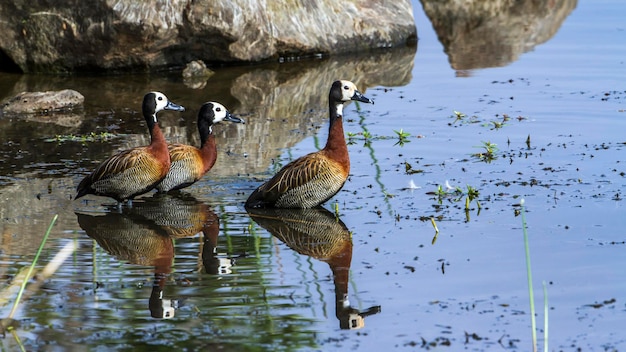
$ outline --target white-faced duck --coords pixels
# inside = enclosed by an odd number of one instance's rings
[[[285,208],[310,208],[315,207],[325,202],[336,194],[343,186],[348,176],[350,169],[350,161],[342,123],[344,103],[353,100],[366,103],[374,103],[371,99],[367,98],[358,91],[354,83],[344,80],[339,80],[332,83],[329,95],[329,114],[330,124],[327,142],[324,148],[294,160],[281,169],[277,174],[256,189],[247,200],[245,206],[252,208],[268,207]]]
[[[106,159],[89,175],[84,178],[77,187],[76,199],[89,194],[111,197],[118,201],[118,206],[126,200],[132,205],[132,199],[137,196],[148,192],[166,177],[170,167],[170,158],[166,141],[157,121],[157,113],[164,110],[184,111],[184,107],[173,103],[161,92],[150,92],[143,97],[142,112],[148,127],[152,142],[146,146],[137,147],[122,151]]]
[[[193,146],[181,144],[169,144],[169,150],[171,161],[170,169],[166,177],[156,187],[159,192],[166,192],[181,189],[189,186],[195,183],[209,171],[214,165],[217,159],[217,150],[215,138],[212,128],[214,125],[222,121],[227,121],[237,123],[245,123],[244,120],[233,115],[221,104],[216,102],[206,102],[202,106],[198,114],[198,119],[197,124],[201,143],[199,148]]]

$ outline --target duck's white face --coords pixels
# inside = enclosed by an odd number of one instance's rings
[[[212,102],[213,108],[213,113],[214,117],[213,119],[213,123],[217,123],[225,120],[226,118],[229,114],[228,110],[221,104],[216,102]]]
[[[358,91],[356,85],[350,81],[345,80],[341,80],[341,87],[342,101],[346,102],[352,100],[356,92]]]
[[[337,115],[341,116],[343,108],[343,103],[353,100],[361,102],[374,104],[374,102],[370,99],[362,95],[358,90],[355,84],[350,81],[344,80],[340,80],[340,92],[341,96],[340,101],[342,102],[336,105],[336,111]],[[333,82],[333,89],[337,90],[337,82]],[[337,99],[337,97],[334,98]]]
[[[153,92],[155,101],[155,113],[165,110],[168,105],[169,101],[167,97],[162,93],[160,92]]]
[[[215,102],[207,102],[202,105],[199,115],[199,124],[201,120],[202,120],[209,124],[209,130],[212,130],[211,126],[217,123],[224,121],[239,123],[245,123],[244,120],[231,114],[222,104]]]
[[[152,96],[154,100],[154,110],[153,114],[155,117],[156,122],[156,114],[161,111],[165,110],[182,111],[186,111],[184,107],[174,103],[169,100],[163,93],[155,91],[150,93],[145,96]]]
[[[344,80],[340,80],[341,86],[340,90],[341,94],[341,103],[335,105],[336,111],[337,116],[343,116],[343,103],[351,100],[357,90],[356,85],[350,81]]]

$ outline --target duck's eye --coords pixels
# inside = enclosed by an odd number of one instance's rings
[[[347,86],[344,86],[345,91],[346,90],[349,90],[349,86],[345,85]]]
[[[217,112],[220,112],[221,110],[220,106],[219,108],[218,106],[216,109]]]
[[[159,101],[163,100],[163,97],[160,96],[157,98]]]

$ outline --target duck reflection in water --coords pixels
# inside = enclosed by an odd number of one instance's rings
[[[127,208],[124,212],[149,219],[161,227],[170,236],[174,238],[181,238],[195,236],[200,230],[203,234],[202,261],[207,274],[230,274],[233,261],[230,257],[226,257],[217,253],[217,248],[219,232],[219,220],[216,214],[205,204],[198,201],[188,193],[180,192],[173,195],[158,193],[154,194],[151,201],[143,203],[141,207],[137,209]]]
[[[323,207],[309,209],[282,209],[278,208],[256,209],[247,209],[251,218],[258,224],[298,253],[312,257],[329,264],[332,272],[335,289],[336,316],[340,323],[340,329],[358,329],[365,326],[365,317],[381,312],[381,306],[373,306],[365,310],[361,311],[351,306],[348,297],[348,287],[353,245],[350,232],[340,219]]]
[[[203,231],[202,261],[206,274],[219,275],[231,274],[232,272],[231,268],[234,264],[234,259],[218,254],[217,248],[219,232],[219,221],[217,216],[213,222],[206,222]]]
[[[119,260],[138,265],[154,267],[154,280],[149,302],[149,309],[153,318],[173,318],[178,307],[178,300],[163,298],[163,291],[172,267],[174,256],[173,239],[194,236],[202,231],[205,237],[217,238],[219,230],[219,219],[209,206],[190,196],[176,197],[161,194],[150,198],[143,198],[131,207],[122,208],[121,213],[115,208],[108,212],[98,214],[76,213],[79,225],[100,247]]]

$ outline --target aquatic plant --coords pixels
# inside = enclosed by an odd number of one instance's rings
[[[448,123],[448,126],[462,125],[481,123],[481,126],[489,128],[492,130],[500,129],[506,126],[511,119],[510,115],[506,114],[496,114],[494,119],[488,120],[487,118],[481,117],[474,115],[468,117],[467,115],[461,112],[455,110],[452,115],[449,116],[449,118],[454,118],[454,121]],[[526,120],[527,118],[519,115],[516,119],[520,121]]]
[[[91,132],[83,135],[76,135],[72,134],[66,135],[57,135],[53,138],[49,138],[44,141],[49,142],[54,142],[58,143],[71,142],[79,142],[84,144],[90,142],[100,142],[112,139],[121,135],[105,132],[101,132],[99,133]]]
[[[421,169],[413,169],[412,165],[405,161],[404,163],[405,167],[405,173],[408,175],[419,173],[423,173],[425,171]]]
[[[453,126],[459,124],[459,125],[472,124],[480,122],[480,120],[478,116],[474,115],[467,117],[467,115],[461,112],[455,110],[452,115],[448,116],[451,118],[454,118],[454,121],[448,123],[448,126]]]
[[[470,154],[474,157],[484,162],[489,163],[497,158],[496,154],[498,151],[497,144],[492,143],[488,141],[483,141],[481,146],[475,146],[475,148],[483,148],[483,151],[481,152]]]
[[[456,123],[458,121],[462,120],[466,115],[462,113],[455,110],[454,113],[455,121],[452,122],[452,124]]]
[[[396,136],[386,135],[379,135],[375,136],[365,129],[363,125],[363,132],[346,132],[346,143],[349,145],[354,145],[358,139],[362,139],[364,142],[364,146],[369,147],[372,141],[378,140],[382,140],[397,139],[397,142],[393,145],[398,145],[402,146],[406,143],[410,142],[409,138],[411,135],[410,133],[406,132],[402,129],[398,130],[394,130]],[[416,135],[415,138],[423,138],[423,135]]]
[[[491,125],[493,126],[492,129],[498,129],[502,128],[505,124],[503,122],[497,121],[491,121]]]
[[[362,132],[355,133],[351,132],[347,132],[347,139],[346,143],[349,145],[352,145],[356,143],[357,136],[361,136],[364,142],[364,146],[369,146],[371,142],[374,138],[372,134],[365,130]]]
[[[396,133],[398,140],[394,145],[398,145],[402,146],[406,143],[410,142],[411,141],[407,139],[410,135],[410,133],[402,131],[404,130],[402,129],[398,130],[394,130],[395,134]]]
[[[466,187],[468,191],[464,191],[461,187],[452,187],[447,180],[445,187],[442,185],[438,185],[436,191],[428,193],[436,195],[440,203],[444,198],[445,198],[450,200],[454,202],[460,202],[465,196],[466,202],[466,209],[468,208],[467,204],[471,203],[473,201],[478,197],[480,193],[477,189],[472,186],[468,185]],[[479,208],[481,206],[478,204]]]
[[[506,124],[506,122],[510,120],[510,118],[508,114],[503,114],[501,120],[494,120],[487,122],[489,123],[484,124],[485,127],[490,127],[491,130],[495,130],[503,128]],[[499,114],[495,115],[499,117]]]
[[[348,145],[352,145],[356,143],[355,140],[355,136],[356,138],[357,134],[352,132],[348,132],[346,133],[347,137],[347,141],[346,141]]]
[[[471,209],[471,203],[475,202],[477,209],[477,215],[479,215],[482,207],[477,198],[479,197],[480,193],[477,189],[469,185],[466,186],[467,190],[465,191],[460,187],[452,187],[447,180],[445,185],[438,185],[436,190],[432,192],[428,192],[425,194],[433,195],[435,196],[438,204],[441,205],[444,199],[454,203],[461,202],[464,198],[465,202],[465,207],[464,209],[466,217],[466,222],[470,222],[470,216],[469,212]]]
[[[432,225],[435,230],[435,234],[432,240],[431,239],[431,244],[434,245],[438,237],[439,231],[439,230],[435,221],[434,217],[430,217],[430,220]]]

